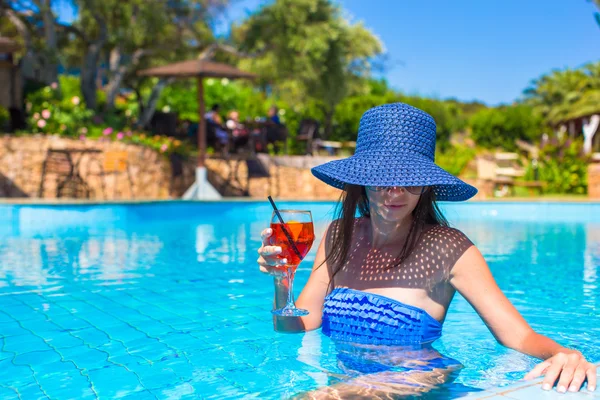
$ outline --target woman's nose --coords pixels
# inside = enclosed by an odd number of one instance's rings
[[[405,188],[402,186],[392,186],[387,189],[388,192],[396,192],[403,193],[405,192]]]

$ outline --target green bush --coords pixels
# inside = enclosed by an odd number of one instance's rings
[[[582,150],[583,146],[581,140],[573,141],[568,139],[565,141],[555,141],[544,146],[541,150],[537,166],[531,162],[524,177],[528,180],[533,180],[537,179],[546,183],[545,191],[548,193],[565,194],[587,194],[587,169],[589,161],[588,157],[582,154]]]
[[[28,116],[29,131],[36,133],[49,133],[75,137],[82,134],[81,129],[92,124],[93,111],[87,110],[84,104],[78,88],[78,79],[66,76],[60,76],[60,91],[56,85],[44,87],[29,93],[26,100],[26,109]]]
[[[346,98],[337,106],[334,118],[334,127],[331,139],[344,141],[349,140],[356,140],[360,119],[363,113],[374,106],[396,102],[403,102],[423,110],[432,116],[436,122],[437,147],[444,149],[450,144],[450,137],[452,133],[462,131],[466,126],[466,121],[459,106],[454,103],[431,99],[404,96],[392,91],[388,91],[384,93],[352,96]]]
[[[476,153],[475,149],[466,146],[448,145],[444,150],[438,149],[435,156],[436,164],[452,174],[457,176],[461,174],[469,162],[475,157]]]
[[[470,119],[471,133],[472,138],[476,141],[477,145],[488,148],[495,148],[499,147],[509,151],[513,151],[517,148],[515,142],[518,139],[529,141],[538,141],[542,128],[542,121],[540,117],[534,114],[532,108],[524,105],[516,105],[485,109],[479,111]]]
[[[79,91],[79,78],[67,76],[60,76],[60,86],[54,85],[40,88],[30,92],[27,96],[26,109],[28,113],[29,128],[24,133],[32,133],[54,134],[86,140],[92,139],[120,141],[146,146],[166,155],[175,153],[183,155],[191,155],[192,149],[189,144],[170,137],[146,135],[142,132],[138,132],[132,127],[135,116],[131,111],[134,106],[135,102],[131,97],[119,97],[115,102],[115,111],[102,116],[94,115],[93,111],[86,109]]]

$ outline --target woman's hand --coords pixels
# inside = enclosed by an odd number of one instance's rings
[[[572,392],[578,391],[587,377],[587,389],[594,392],[596,385],[596,366],[588,362],[579,352],[571,350],[565,349],[537,365],[525,377],[526,380],[545,375],[542,386],[543,390],[550,390],[558,378],[557,391],[563,393],[568,390]]]
[[[256,260],[260,267],[260,271],[273,276],[280,277],[285,275],[284,267],[287,262],[287,259],[282,259],[277,256],[283,251],[280,246],[269,246],[269,238],[272,233],[272,229],[268,228],[261,232],[262,244],[258,251],[260,257]]]

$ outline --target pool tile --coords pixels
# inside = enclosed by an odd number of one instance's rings
[[[172,354],[174,350],[162,343],[157,340],[153,339],[143,338],[145,339],[139,339],[135,341],[128,342],[127,345],[128,352],[133,355],[139,356],[152,361],[157,361],[166,356]]]
[[[140,391],[137,391],[131,394],[126,395],[123,397],[121,397],[121,399],[128,400],[157,400],[159,399],[154,393],[149,390],[144,390]]]
[[[18,396],[18,394],[15,389],[13,389],[6,387],[0,386],[0,399],[7,400],[20,400]]]
[[[100,368],[106,364],[108,354],[104,352],[91,348],[82,346],[80,347],[70,348],[59,350],[64,360],[72,361],[80,369],[90,370]]]
[[[138,363],[134,364],[129,364],[125,367],[137,375],[145,388],[149,390],[161,389],[162,388],[167,387],[181,381],[179,377],[174,372],[168,368],[164,368],[159,364]]]
[[[21,353],[16,355],[13,360],[13,363],[17,365],[28,365],[37,367],[41,365],[48,364],[59,363],[61,362],[60,355],[56,351],[52,350],[47,350],[43,351],[36,351]]]
[[[51,349],[45,341],[41,338],[31,334],[24,335],[5,337],[4,340],[4,346],[3,350],[6,352],[12,352],[17,354],[21,353],[37,351],[43,351]]]
[[[100,330],[94,327],[90,327],[88,328],[80,329],[72,331],[71,334],[75,337],[80,339],[87,345],[91,347],[97,347],[101,346],[110,342],[110,338],[108,337],[107,333]]]
[[[16,320],[25,320],[33,318],[37,318],[39,315],[38,313],[29,307],[21,303],[19,303],[4,309],[5,312],[11,317]]]
[[[78,330],[93,327],[90,323],[72,314],[64,315],[54,317],[50,320],[62,328],[68,330]]]
[[[151,391],[159,398],[162,399],[172,398],[174,399],[185,398],[197,398],[201,393],[196,392],[195,388],[191,384],[187,382],[176,382],[171,387]]]
[[[224,371],[218,374],[235,385],[243,387],[247,392],[259,392],[270,386],[273,381],[273,377],[264,373],[248,369],[232,371]]]
[[[60,332],[55,332],[51,335],[44,335],[43,338],[46,343],[52,347],[56,349],[60,349],[73,347],[80,346],[84,345],[84,341],[80,338],[75,337],[67,332],[62,332],[58,331]]]
[[[183,333],[178,333],[172,332],[161,336],[161,342],[162,342],[172,347],[192,352],[196,349],[202,349],[207,348],[207,344],[202,340],[195,337],[189,334]]]
[[[593,395],[585,390],[577,393],[568,392],[563,394],[559,393],[555,390],[547,391],[541,389],[541,385],[539,383],[538,385],[530,386],[506,392],[499,393],[506,398],[514,400],[526,400],[537,399],[541,400],[562,399],[579,399],[583,400],[587,399],[591,400],[595,398]]]
[[[235,358],[237,362],[242,362],[252,366],[256,368],[261,364],[267,361],[268,357],[263,347],[249,343],[236,343],[226,347],[225,351]]]
[[[2,311],[0,311],[0,326],[4,326],[4,324],[14,322],[18,321],[13,317],[6,313]],[[0,296],[0,301],[1,303],[2,299]]]
[[[25,335],[30,335],[31,333],[30,331],[25,329],[17,322],[13,320],[8,322],[0,323],[0,332],[2,337],[14,336]]]
[[[16,388],[18,391],[21,399],[34,400],[42,399],[46,400],[50,398],[44,393],[44,391],[37,385],[38,384],[34,382],[26,385],[20,385]]]
[[[101,368],[88,371],[87,374],[92,382],[100,398],[115,398],[129,394],[130,395],[138,391],[145,390],[135,374],[121,367],[111,366]]]
[[[80,374],[76,369],[71,370],[71,371],[59,373],[54,373],[47,375],[38,377],[38,382],[46,394],[53,399],[92,399],[96,397],[89,385],[88,379]],[[72,390],[77,387],[79,389]]]
[[[111,331],[111,338],[122,342],[126,345],[131,342],[140,339],[148,339],[148,336],[144,333],[138,330],[131,326],[127,326],[121,328],[118,330]]]
[[[173,331],[172,327],[166,324],[156,321],[151,321],[144,324],[138,325],[139,329],[143,332],[149,336],[154,337],[163,337],[167,335]]]
[[[16,384],[20,382],[24,382],[28,383],[33,382],[33,373],[29,366],[17,365],[13,364],[11,360],[2,360],[0,363],[0,381],[4,384],[10,384],[8,383]]]

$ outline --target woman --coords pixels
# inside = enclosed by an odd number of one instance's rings
[[[477,190],[434,165],[436,126],[431,116],[416,108],[400,103],[380,106],[367,111],[361,119],[355,156],[314,167],[312,173],[326,183],[343,190],[338,217],[328,228],[319,246],[311,275],[296,304],[311,313],[302,317],[276,317],[273,324],[278,332],[304,332],[322,327],[323,333],[342,345],[341,363],[356,371],[365,370],[376,375],[379,391],[387,391],[391,380],[396,389],[413,385],[413,376],[453,370],[453,365],[432,349],[429,345],[441,336],[442,325],[455,291],[460,292],[475,309],[500,343],[507,347],[544,360],[525,376],[528,380],[545,374],[542,389],[549,390],[557,382],[557,392],[578,391],[587,378],[587,390],[595,390],[597,369],[577,351],[563,347],[552,340],[533,331],[497,286],[481,253],[462,232],[449,227],[436,205],[436,200],[463,201],[475,195]],[[275,308],[285,305],[287,291],[280,267],[287,262],[279,255],[283,249],[269,244],[270,229],[265,229],[258,259],[261,271],[275,276]],[[378,348],[377,358],[386,353],[382,348],[392,349],[384,362],[362,364],[349,355],[358,350],[371,352]],[[410,360],[412,352],[399,350],[406,347],[427,349],[420,361]],[[420,390],[427,390],[421,379]],[[352,384],[360,384],[358,377]],[[425,364],[428,368],[414,367]],[[403,368],[391,368],[392,364]]]
[[[231,110],[228,115],[228,119],[225,126],[229,129],[232,135],[233,153],[237,152],[237,150],[248,144],[249,138],[249,133],[239,121],[239,112],[235,110]]]

